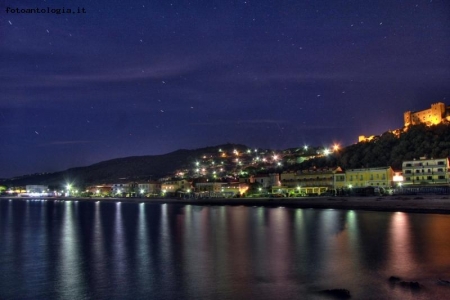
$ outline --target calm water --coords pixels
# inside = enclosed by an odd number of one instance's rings
[[[437,284],[439,278],[450,280],[450,215],[274,208],[233,206],[204,207],[188,205],[121,203],[111,203],[16,200],[2,199],[0,203],[0,299],[330,299],[317,292],[324,289],[343,288],[350,290],[353,299],[450,299],[450,287]],[[419,281],[424,287],[418,292],[388,282],[387,277],[395,275],[409,281]]]

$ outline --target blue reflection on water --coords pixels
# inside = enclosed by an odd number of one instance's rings
[[[419,299],[442,298],[448,294],[450,288],[436,284],[439,278],[450,279],[450,236],[450,215],[438,215],[328,210],[222,206],[209,207],[167,204],[64,201],[10,201],[0,199],[0,299],[81,299],[85,298],[106,299],[212,299],[290,299],[295,298],[326,299],[318,290],[334,288],[348,288],[355,299]],[[386,279],[393,274],[409,281],[419,281],[425,288],[416,294],[398,285],[390,285]]]

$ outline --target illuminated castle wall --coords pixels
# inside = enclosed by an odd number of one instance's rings
[[[423,123],[429,125],[433,125],[441,123],[444,120],[450,121],[450,107],[446,107],[445,103],[439,102],[438,103],[432,104],[430,109],[414,112],[408,111],[404,113],[404,126],[406,127],[410,125],[414,125]]]

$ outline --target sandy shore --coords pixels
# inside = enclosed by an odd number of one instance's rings
[[[284,198],[244,198],[222,199],[182,199],[160,198],[58,198],[44,198],[51,201],[59,200],[64,201],[90,201],[113,202],[117,201],[128,202],[167,203],[202,205],[234,205],[276,207],[305,208],[334,209],[343,209],[381,211],[395,211],[425,213],[435,213],[450,214],[450,195],[417,195],[415,196],[396,196],[374,197],[330,197]],[[3,200],[9,199],[16,200],[32,200],[32,198],[10,197],[2,197]]]

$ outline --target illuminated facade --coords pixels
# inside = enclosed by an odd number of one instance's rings
[[[161,190],[161,184],[157,182],[147,182],[143,183],[138,183],[138,186],[139,194],[148,195],[153,195],[160,194]]]
[[[162,192],[169,192],[171,193],[179,191],[185,191],[185,193],[188,189],[192,189],[192,182],[184,179],[182,180],[174,180],[166,181],[161,184],[161,188]]]
[[[111,187],[111,191],[113,195],[118,195],[129,194],[134,193],[135,187],[136,189],[137,184],[132,182],[127,182],[129,183],[120,183],[112,184]]]
[[[342,172],[342,168],[339,167],[331,169],[326,168],[324,169],[315,169],[304,170],[296,172],[285,172],[281,174],[281,185],[290,188],[295,188],[299,187],[301,188],[310,187],[319,187],[327,189],[332,189],[334,185],[334,177],[336,173]]]
[[[26,192],[32,194],[38,194],[47,193],[48,191],[48,186],[44,185],[26,185]]]
[[[94,195],[109,195],[112,191],[112,185],[98,185],[96,186],[90,186],[86,188],[86,192],[90,193]]]
[[[334,189],[341,189],[347,187],[346,179],[346,175],[345,172],[341,171],[338,171],[333,174],[333,183]]]
[[[435,125],[440,123],[445,120],[450,121],[450,107],[447,107],[443,102],[439,102],[431,105],[430,109],[414,112],[408,111],[404,113],[404,126],[406,127],[412,125],[422,124],[431,125]]]
[[[418,160],[403,161],[402,166],[404,181],[404,185],[421,184],[447,184],[449,181],[449,170],[450,172],[449,160],[448,158],[436,159],[427,159],[423,157]]]
[[[367,137],[363,135],[360,135],[358,138],[358,142],[368,142],[372,141],[375,137],[375,135],[369,136]]]
[[[377,168],[367,168],[353,169],[349,169],[345,171],[346,187],[365,187],[370,186],[387,188],[392,187],[393,183],[394,172],[391,167],[381,167]]]

